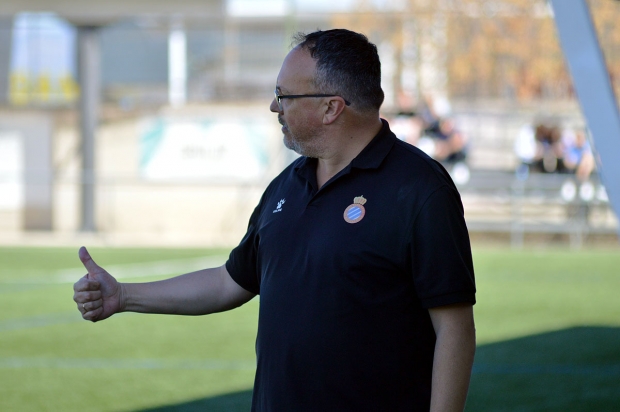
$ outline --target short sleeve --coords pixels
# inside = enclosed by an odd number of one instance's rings
[[[257,234],[258,222],[262,201],[255,209],[250,218],[246,234],[237,247],[232,250],[226,263],[226,268],[232,279],[243,288],[255,294],[259,294],[260,290],[260,274],[258,268],[257,250],[258,248],[258,239]]]
[[[430,308],[457,303],[475,303],[475,286],[474,271],[469,237],[463,213],[463,208],[460,197],[455,188],[446,185],[441,187],[431,194],[421,208],[413,223],[411,249],[411,260],[414,285],[422,306],[426,308]]]

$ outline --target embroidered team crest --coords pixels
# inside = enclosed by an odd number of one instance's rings
[[[359,196],[354,198],[354,203],[350,205],[345,209],[344,214],[344,220],[349,223],[353,224],[358,222],[362,220],[365,215],[365,208],[363,205],[368,201],[363,196]]]

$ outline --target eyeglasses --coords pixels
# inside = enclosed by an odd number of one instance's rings
[[[282,106],[281,99],[287,99],[285,98],[292,99],[296,98],[315,97],[342,97],[337,95],[331,94],[313,94],[291,95],[279,95],[277,90],[275,90],[275,99],[277,103],[280,112],[284,111],[283,110]],[[350,106],[350,102],[343,98],[344,101],[347,106]]]

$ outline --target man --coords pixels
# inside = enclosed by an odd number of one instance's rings
[[[329,30],[298,37],[299,44],[286,56],[276,83],[276,96],[269,109],[278,115],[286,146],[302,155],[271,182],[251,217],[247,233],[224,266],[195,272],[160,282],[137,284],[119,284],[81,249],[80,257],[89,273],[76,283],[74,299],[85,320],[98,321],[122,311],[199,315],[232,309],[261,294],[257,343],[257,367],[252,410],[261,411],[459,411],[464,409],[475,348],[475,336],[472,306],[475,302],[474,276],[469,243],[460,197],[444,168],[415,148],[396,139],[378,113],[384,97],[380,85],[380,63],[375,46],[360,34],[344,30]]]

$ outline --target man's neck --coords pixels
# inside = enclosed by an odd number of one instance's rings
[[[318,159],[316,173],[318,187],[321,187],[334,176],[350,164],[353,159],[359,155],[359,154],[381,130],[382,122],[378,117],[377,120],[363,124],[359,124],[353,129],[344,130],[333,137],[334,146],[332,151],[328,154]]]

